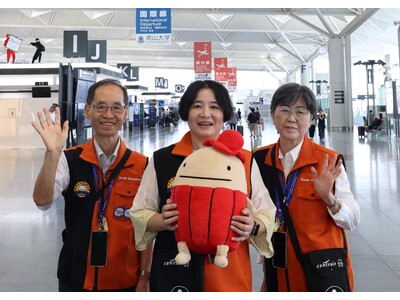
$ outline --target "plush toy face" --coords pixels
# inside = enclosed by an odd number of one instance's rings
[[[247,186],[245,178],[245,172],[243,164],[240,159],[235,156],[227,155],[219,151],[212,147],[206,147],[198,150],[193,153],[184,160],[177,172],[173,186],[178,185],[203,186],[214,188],[218,187],[222,187],[234,190],[238,190],[246,194],[247,194]]]

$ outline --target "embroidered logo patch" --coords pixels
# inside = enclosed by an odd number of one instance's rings
[[[167,194],[170,195],[171,195],[172,187],[174,180],[175,182],[175,177],[173,177],[168,181],[167,186]]]
[[[80,181],[76,183],[74,187],[74,192],[79,198],[83,198],[87,196],[90,192],[90,186],[87,182],[83,181]]]

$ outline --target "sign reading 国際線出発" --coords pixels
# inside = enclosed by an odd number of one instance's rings
[[[136,41],[140,44],[171,44],[171,8],[136,8]]]

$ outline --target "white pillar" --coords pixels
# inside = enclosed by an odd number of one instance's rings
[[[286,82],[288,83],[295,82],[294,77],[292,74],[287,74],[286,77]]]
[[[346,105],[346,99],[345,95],[346,91],[345,87],[344,54],[344,40],[340,38],[332,38],[328,41],[329,57],[330,93],[330,106],[329,119],[330,129],[333,131],[339,131],[346,130],[347,126]]]
[[[312,79],[310,79],[311,71],[311,63],[309,62],[304,62],[306,63],[302,63],[301,68],[301,84],[306,86],[309,87],[310,85],[309,81]]]
[[[346,73],[345,80],[345,84],[346,88],[345,92],[346,114],[347,119],[346,120],[347,130],[352,131],[354,126],[353,109],[353,105],[352,100],[353,102],[352,89],[352,81],[351,70],[352,66],[351,57],[351,36],[346,34],[345,39],[345,75]]]

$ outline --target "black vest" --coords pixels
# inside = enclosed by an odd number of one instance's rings
[[[70,182],[67,189],[63,194],[65,201],[65,228],[62,233],[63,245],[59,259],[57,275],[59,279],[76,289],[81,289],[84,283],[86,272],[86,266],[91,230],[92,218],[96,201],[95,195],[96,191],[94,184],[94,178],[92,168],[92,164],[83,160],[79,156],[84,149],[78,147],[72,150],[65,151],[70,173]]]
[[[191,252],[191,261],[186,265],[176,265],[174,259],[178,252],[177,245],[173,231],[166,230],[158,232],[155,242],[152,262],[150,284],[150,291],[158,291],[162,292],[177,291],[192,291],[197,292],[204,291],[204,255],[202,255]],[[177,171],[185,157],[171,154],[175,144],[157,151],[153,155],[155,170],[157,175],[157,179],[160,202],[159,208],[160,212],[166,201],[171,195],[171,189],[172,181],[176,175]]]

